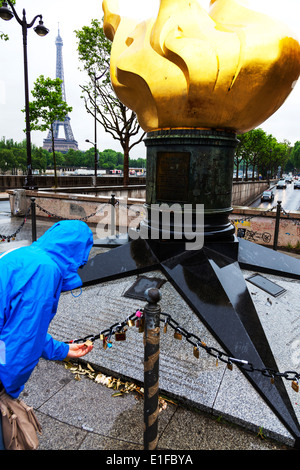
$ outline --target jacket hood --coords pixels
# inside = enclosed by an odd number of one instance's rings
[[[82,281],[77,272],[80,267],[86,264],[91,249],[93,245],[93,236],[92,232],[85,222],[74,220],[67,220],[56,223],[41,236],[38,241],[34,242],[32,245],[46,252],[58,265],[63,277],[62,291],[66,291],[74,289],[82,285]]]

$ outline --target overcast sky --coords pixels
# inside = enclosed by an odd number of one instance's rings
[[[55,43],[59,23],[60,33],[64,43],[63,50],[63,60],[67,103],[74,108],[70,115],[72,130],[81,150],[86,150],[89,146],[84,139],[94,140],[94,122],[92,117],[87,114],[84,106],[79,85],[86,81],[86,75],[79,70],[80,65],[78,59],[76,39],[74,30],[80,29],[85,25],[90,25],[92,18],[101,19],[103,15],[102,6],[102,0],[89,0],[85,2],[77,0],[17,0],[16,10],[21,17],[22,9],[26,8],[27,22],[31,21],[36,14],[42,14],[45,26],[51,31],[44,39],[36,35],[32,28],[28,30],[28,50],[29,84],[31,89],[36,78],[40,75],[55,78],[56,68],[56,48]],[[0,31],[7,33],[11,39],[6,42],[0,40],[0,137],[11,138],[19,142],[25,138],[24,127],[24,115],[21,111],[24,106],[24,98],[23,53],[21,28],[15,19],[7,22],[0,19]],[[272,134],[280,141],[287,139],[293,144],[300,139],[300,86],[299,81],[295,88],[281,108],[261,126],[266,132]],[[278,17],[291,26],[297,35],[300,30],[300,0],[248,0],[250,6]],[[126,12],[127,16],[142,18],[157,13],[159,0],[119,0],[122,14]],[[110,136],[105,134],[100,125],[98,125],[98,147],[100,151],[109,148],[122,151],[120,144]],[[32,142],[39,146],[43,146],[43,139],[47,137],[47,133],[32,132]],[[145,157],[145,147],[143,143],[133,149],[131,157]],[[202,5],[208,8],[209,0],[198,0]]]

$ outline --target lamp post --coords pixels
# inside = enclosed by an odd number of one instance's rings
[[[98,157],[97,147],[97,143],[95,140],[95,143],[92,142],[88,139],[85,140],[85,141],[94,145],[94,153],[95,151],[94,158],[94,186],[97,186],[97,175]]]
[[[25,9],[23,9],[23,15],[22,20],[18,15],[13,5],[10,0],[2,1],[2,6],[0,9],[0,16],[3,20],[8,21],[14,17],[22,27],[23,45],[24,69],[25,98],[26,131],[27,155],[27,175],[24,187],[26,189],[35,189],[36,187],[33,180],[32,171],[31,144],[30,126],[29,109],[29,96],[28,73],[27,44],[27,30],[33,26],[38,18],[40,18],[39,23],[33,30],[40,36],[46,36],[49,31],[43,24],[42,15],[36,15],[30,23],[27,23]],[[7,3],[11,8],[11,10],[9,9]]]
[[[107,66],[101,75],[97,77],[95,71],[94,74],[94,78],[93,76],[94,82],[94,137],[95,143],[90,142],[87,138],[86,141],[94,145],[95,149],[95,164],[94,162],[95,170],[94,181],[94,185],[97,186],[97,166],[98,162],[97,145],[97,102],[96,104],[97,96],[97,81],[103,77],[106,73],[108,69],[108,67]]]

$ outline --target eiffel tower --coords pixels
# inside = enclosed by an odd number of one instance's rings
[[[73,135],[70,122],[70,117],[67,115],[63,121],[55,121],[53,125],[54,135],[54,140],[55,150],[60,152],[65,153],[70,149],[78,150],[78,144]],[[60,35],[60,32],[58,28],[58,35],[55,42],[56,46],[56,78],[60,78],[62,81],[62,99],[66,102],[66,96],[64,79],[63,60],[62,53],[63,41]],[[43,149],[46,149],[48,151],[52,151],[52,140],[51,131],[49,131],[47,138],[43,142]],[[60,126],[63,126],[65,138],[59,137],[59,132]]]

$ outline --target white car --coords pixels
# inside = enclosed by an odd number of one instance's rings
[[[276,188],[279,189],[286,189],[286,181],[284,180],[279,180],[277,183]]]

